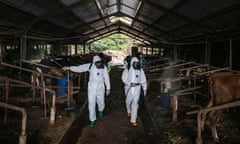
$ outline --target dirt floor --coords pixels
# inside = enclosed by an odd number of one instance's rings
[[[140,104],[138,121],[139,126],[135,128],[130,125],[129,120],[126,114],[123,91],[123,86],[120,80],[122,69],[117,68],[113,68],[110,73],[112,87],[110,96],[106,97],[106,106],[104,119],[102,120],[97,119],[97,125],[93,128],[89,127],[88,115],[86,99],[87,97],[86,88],[82,88],[80,94],[76,95],[75,99],[77,103],[74,111],[67,111],[63,109],[67,106],[65,104],[57,105],[57,118],[54,125],[49,125],[49,111],[46,118],[44,115],[43,106],[40,104],[32,103],[31,101],[30,90],[24,90],[24,92],[17,92],[17,94],[21,94],[21,96],[16,96],[16,95],[9,99],[14,104],[25,107],[27,110],[28,115],[27,126],[27,143],[30,144],[84,144],[194,144],[196,136],[196,115],[187,116],[186,113],[190,108],[189,107],[191,97],[184,97],[179,100],[179,104],[178,121],[175,123],[172,122],[172,113],[171,108],[161,108],[158,87],[158,83],[153,83],[148,94],[148,100],[144,102],[141,98]],[[240,139],[239,108],[231,109],[225,112],[217,127],[219,134],[220,144],[236,144],[240,143]],[[13,144],[18,143],[18,137],[20,133],[21,114],[9,110],[8,120],[5,124],[3,120],[4,109],[0,108],[0,143]],[[210,131],[207,125],[203,133],[204,144],[214,144],[210,136]],[[1,95],[3,95],[3,89],[1,89]]]
[[[67,130],[73,121],[76,115],[72,112],[65,112],[63,109],[61,113],[57,113],[55,123],[51,125],[50,124],[49,112],[48,110],[46,117],[45,115],[43,106],[40,104],[36,104],[31,102],[29,98],[23,97],[17,97],[14,102],[10,103],[25,108],[27,112],[27,127],[26,131],[27,137],[27,143],[32,144],[47,144],[49,143],[54,144],[58,144],[61,139],[65,134]],[[18,142],[18,138],[21,132],[21,113],[16,111],[8,110],[7,122],[5,123],[3,119],[4,115],[5,114],[1,113],[0,130],[0,143],[11,144],[17,144]],[[1,112],[2,112],[3,109],[1,107]]]

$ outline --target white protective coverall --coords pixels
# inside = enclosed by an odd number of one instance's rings
[[[124,82],[125,76],[128,75],[128,72],[130,68],[129,69],[130,65],[130,60],[128,64],[127,58],[130,59],[130,56],[126,58],[126,62],[127,64],[122,73],[122,74],[121,78],[123,82]],[[127,96],[127,93],[130,87],[130,86],[124,83],[124,92],[125,96]]]
[[[144,96],[146,95],[147,87],[147,82],[145,74],[143,70],[142,69],[138,70],[133,68],[133,63],[135,62],[139,62],[139,60],[135,57],[131,58],[130,69],[128,70],[125,69],[122,74],[122,80],[125,85],[126,102],[125,100],[126,105],[127,113],[131,113],[131,117],[130,121],[131,123],[135,123],[137,118],[138,106],[139,106],[138,103],[140,97],[141,87],[142,86],[144,92]],[[131,83],[136,83],[141,84],[136,86],[131,87]]]
[[[98,106],[98,111],[103,111],[105,107],[104,94],[105,96],[105,86],[107,91],[110,91],[110,80],[106,65],[104,68],[100,68],[100,69],[95,66],[95,62],[100,61],[101,61],[101,58],[98,56],[94,56],[93,59],[93,64],[89,63],[77,66],[70,66],[70,70],[74,72],[78,72],[79,73],[89,71],[88,91],[88,101],[89,117],[90,121],[95,121],[96,119],[96,102]]]
[[[122,78],[121,76],[123,83],[124,81],[124,79],[127,74],[128,76],[128,72],[129,70],[127,66],[123,71],[122,74]],[[129,90],[130,86],[124,83],[124,93],[126,97],[128,93],[128,89],[129,91],[130,89]]]

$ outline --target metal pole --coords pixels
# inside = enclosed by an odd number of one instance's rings
[[[230,38],[229,41],[229,68],[231,71],[232,67],[232,38]]]

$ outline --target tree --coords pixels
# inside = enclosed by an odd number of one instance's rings
[[[122,50],[126,49],[129,45],[128,46],[129,39],[133,44],[133,41],[136,45],[136,40],[133,39],[123,34],[113,34],[113,35],[106,37],[92,43],[91,46],[92,50],[94,50],[96,52],[101,52],[107,50]],[[139,41],[138,43],[140,43]]]

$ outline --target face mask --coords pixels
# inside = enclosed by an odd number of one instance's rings
[[[141,66],[140,68],[140,63],[138,62],[133,62],[133,68],[137,70],[140,70]]]
[[[99,69],[103,69],[104,67],[104,63],[103,65],[102,61],[97,61],[96,63],[95,61],[95,66]]]

